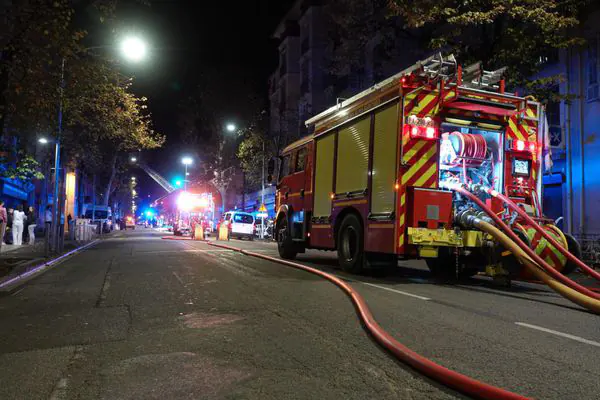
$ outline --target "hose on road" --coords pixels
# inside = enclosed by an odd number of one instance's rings
[[[491,235],[523,262],[526,267],[539,279],[559,294],[571,301],[587,309],[600,314],[600,301],[584,295],[573,289],[557,281],[551,277],[536,263],[528,256],[518,244],[513,241],[506,235],[497,228],[490,224],[478,218],[474,218],[474,226]]]
[[[592,268],[587,265],[560,244],[555,239],[539,226],[539,224],[534,220],[522,209],[509,198],[493,189],[485,186],[478,186],[479,189],[501,200],[508,205],[509,208],[516,212],[520,216],[548,241],[550,243],[572,262],[578,266],[583,272],[599,281],[600,281],[600,274]]]
[[[484,399],[505,400],[528,399],[523,396],[479,381],[444,367],[416,353],[400,343],[381,327],[374,318],[363,297],[347,283],[333,275],[320,270],[297,263],[249,251],[226,245],[207,242],[210,245],[238,252],[246,255],[263,259],[285,265],[317,275],[333,283],[346,293],[351,300],[364,327],[371,336],[383,347],[393,354],[397,359],[434,380],[446,386],[475,398]]]
[[[501,228],[504,233],[540,267],[550,276],[564,285],[573,289],[581,294],[595,300],[594,307],[589,310],[600,313],[600,294],[593,291],[573,281],[556,270],[549,265],[533,250],[516,235],[505,222],[501,219],[474,194],[463,187],[463,185],[457,184],[448,187],[467,197],[479,206],[493,221],[497,226]],[[564,293],[559,291],[558,293],[566,297]]]

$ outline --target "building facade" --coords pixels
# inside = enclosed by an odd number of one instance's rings
[[[600,159],[597,155],[600,151],[600,57],[600,26],[595,22],[600,20],[600,8],[588,14],[583,26],[582,33],[587,42],[584,46],[562,50],[559,54],[559,60],[546,73],[562,75],[563,79],[556,89],[567,100],[547,105],[547,111],[550,129],[550,138],[553,160],[553,166],[544,177],[544,208],[548,216],[559,220],[564,230],[578,236],[600,235],[600,175],[597,170],[600,166]]]
[[[331,36],[332,21],[328,15],[328,8],[325,0],[298,0],[280,22],[273,35],[278,42],[279,64],[269,79],[270,119],[270,133],[280,148],[309,133],[304,122],[319,113],[340,101],[353,95],[396,73],[424,56],[428,49],[421,51],[414,41],[402,35],[397,35],[393,48],[397,49],[397,54],[389,53],[389,42],[386,49],[381,33],[375,33],[364,46],[362,58],[343,76],[335,76],[328,71],[328,67],[333,57],[334,45]],[[398,31],[402,28],[401,20],[396,20]]]

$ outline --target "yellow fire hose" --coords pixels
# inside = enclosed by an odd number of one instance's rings
[[[595,313],[600,314],[600,301],[580,293],[557,281],[551,277],[536,263],[514,242],[505,234],[497,228],[489,223],[479,218],[475,218],[473,223],[476,227],[489,234],[499,241],[503,246],[511,251],[536,277],[562,296],[567,299]]]

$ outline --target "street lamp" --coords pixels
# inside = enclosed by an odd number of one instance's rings
[[[182,158],[181,162],[184,164],[185,168],[184,187],[184,191],[187,191],[187,181],[188,181],[186,177],[188,176],[188,172],[187,169],[189,164],[190,166],[193,162],[193,160],[191,157],[187,156],[186,156]]]
[[[38,139],[38,142],[42,144],[46,144],[50,142],[49,141],[47,138],[43,137],[42,137]]]
[[[229,132],[234,132],[236,129],[236,125],[232,123],[228,123],[226,126],[226,130]]]
[[[53,221],[54,225],[52,230],[55,234],[54,240],[55,246],[55,250],[58,250],[59,245],[60,223],[61,212],[58,201],[59,194],[60,168],[60,161],[61,143],[63,127],[63,105],[65,82],[65,72],[66,56],[63,54],[61,62],[60,77],[58,90],[59,94],[58,114],[57,119],[57,130],[55,142],[55,164],[54,169],[55,173],[54,184],[54,196]],[[146,52],[146,46],[140,38],[134,37],[128,37],[121,44],[121,51],[126,59],[137,62],[145,58]],[[114,45],[102,45],[86,48],[86,50],[109,48],[114,47]]]
[[[131,163],[132,162],[136,162],[137,160],[138,159],[134,156],[130,158]]]
[[[134,62],[138,62],[143,60],[146,56],[147,49],[145,42],[138,37],[131,37],[125,38],[121,44],[121,51],[124,56],[129,60]]]

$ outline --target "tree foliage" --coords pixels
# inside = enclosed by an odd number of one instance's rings
[[[513,85],[524,87],[539,70],[545,60],[559,49],[584,44],[578,33],[581,12],[589,2],[588,0],[477,0],[470,1],[452,0],[425,0],[417,2],[409,0],[390,0],[390,13],[401,16],[409,28],[430,28],[430,44],[432,48],[452,51],[464,62],[483,61],[487,70],[508,66],[507,76]]]
[[[360,68],[364,62],[364,48],[369,41],[377,39],[383,51],[376,56],[384,59],[405,61],[407,49],[399,38],[410,40],[417,49],[440,50],[447,53],[454,53],[461,64],[465,65],[473,62],[482,61],[486,71],[507,66],[507,82],[511,88],[527,88],[528,92],[544,98],[551,95],[548,88],[557,83],[559,76],[541,79],[533,79],[543,66],[544,62],[555,55],[559,49],[580,45],[584,43],[580,35],[580,20],[590,0],[418,0],[329,0],[328,10],[335,27],[332,39],[333,46],[331,72],[336,75],[348,73],[349,68]]]
[[[67,0],[22,0],[14,2],[6,19],[7,23],[0,32],[0,64],[1,88],[0,115],[4,137],[17,137],[20,153],[25,157],[39,135],[54,136],[57,129],[57,116],[60,93],[61,73],[64,63],[64,84],[62,88],[64,160],[73,165],[82,165],[92,172],[100,171],[108,159],[122,151],[155,148],[163,144],[165,138],[153,131],[145,99],[130,93],[131,80],[121,76],[115,63],[85,48],[83,42],[87,32],[76,28],[73,21],[75,11],[73,7],[93,6],[99,10],[101,16],[111,16],[116,0],[71,1]]]
[[[246,181],[250,190],[257,190],[261,187],[263,166],[264,165],[266,175],[266,166],[269,160],[275,153],[275,145],[260,131],[251,130],[246,133],[244,138],[240,143],[237,150],[237,156],[240,161],[241,166],[246,176]],[[264,145],[264,154],[263,151],[263,143]]]

